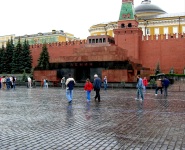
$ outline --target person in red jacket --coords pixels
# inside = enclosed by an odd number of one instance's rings
[[[91,92],[93,88],[93,84],[91,83],[89,79],[87,79],[85,84],[84,89],[86,92],[87,103],[88,101],[89,103],[91,99],[90,95],[91,97]]]
[[[143,82],[144,87],[143,85],[144,92],[146,92],[146,86],[148,85],[148,81],[146,77],[144,77]]]

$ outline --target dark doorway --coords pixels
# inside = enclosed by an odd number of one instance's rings
[[[79,82],[83,83],[81,82],[85,83],[86,79],[89,78],[90,80],[90,68],[88,67],[78,67],[80,68],[76,68],[75,71],[75,78],[76,82],[81,83]]]

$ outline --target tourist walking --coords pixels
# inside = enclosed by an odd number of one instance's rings
[[[61,85],[63,90],[65,87],[65,78],[64,76],[61,80]]]
[[[68,103],[72,103],[73,97],[73,90],[74,86],[76,83],[74,79],[74,78],[71,77],[71,74],[69,74],[68,80],[67,78],[65,85],[66,83],[66,97],[68,101]]]
[[[87,79],[85,84],[84,89],[86,92],[86,98],[87,102],[90,102],[91,98],[91,92],[93,88],[93,84],[91,83],[89,79]]]
[[[156,86],[157,86],[155,90],[155,94],[157,97],[158,91],[159,90],[160,90],[162,95],[163,92],[162,87],[163,89],[162,84],[162,83],[161,79],[157,79],[156,82]]]
[[[93,84],[94,90],[96,93],[95,98],[94,96],[95,102],[98,97],[98,102],[100,102],[100,94],[101,84],[101,80],[96,73],[94,76],[94,83]]]
[[[31,84],[32,80],[28,75],[27,81],[28,79],[28,88],[31,88]]]
[[[6,77],[4,75],[1,80],[2,85],[2,89],[4,89],[5,91],[6,87]]]
[[[43,87],[46,88],[46,79],[44,79],[43,82]]]
[[[143,101],[144,100],[143,91],[143,81],[141,77],[139,76],[141,75],[137,75],[137,86],[136,84],[137,91],[137,95],[136,93],[137,97],[136,99],[135,97],[135,100],[139,100],[139,97],[141,97],[140,101],[141,99]]]
[[[46,78],[46,88],[48,88],[48,80]]]
[[[13,89],[15,89],[15,87],[16,77],[13,76],[12,79]]]
[[[168,94],[168,86],[169,88],[170,81],[165,77],[162,81],[164,89],[164,96],[167,96]]]
[[[108,76],[105,76],[103,81],[104,85],[104,89],[106,92],[108,84],[107,77]]]
[[[143,80],[143,92],[146,92],[146,86],[148,85],[148,81],[146,77],[144,77]]]

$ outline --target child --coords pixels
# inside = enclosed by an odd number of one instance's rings
[[[89,81],[91,80],[87,79],[85,84],[84,89],[86,92],[87,103],[88,101],[89,103],[91,98],[90,97],[91,91],[93,88],[93,84]]]
[[[146,77],[144,77],[143,82],[143,89],[145,93],[146,91],[146,86],[148,85],[148,81]]]

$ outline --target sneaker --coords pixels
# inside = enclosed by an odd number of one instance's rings
[[[154,95],[157,96],[157,94]]]
[[[135,100],[140,100],[136,98],[135,98]]]

